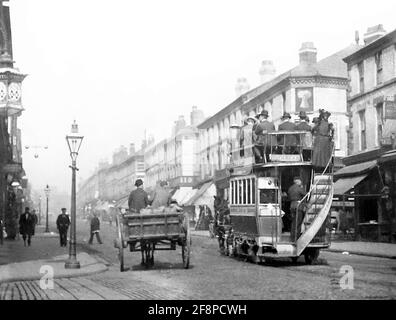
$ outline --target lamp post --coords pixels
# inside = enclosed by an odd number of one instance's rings
[[[76,253],[76,171],[78,170],[76,166],[76,162],[78,154],[83,138],[82,134],[78,134],[78,126],[75,119],[73,125],[72,123],[71,133],[68,135],[66,137],[72,161],[72,165],[70,167],[72,170],[72,175],[71,198],[71,224],[70,235],[69,258],[65,264],[65,268],[70,269],[75,269],[80,268],[80,264],[77,260]]]
[[[41,225],[41,215],[42,211],[41,206],[41,199],[42,199],[40,195],[39,198],[39,225]]]
[[[50,191],[51,191],[48,184],[47,184],[46,188],[44,190],[46,197],[46,225],[45,232],[48,233],[49,231],[48,215],[49,211],[49,199]]]

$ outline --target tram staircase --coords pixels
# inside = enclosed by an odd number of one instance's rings
[[[313,186],[308,194],[307,198],[309,198],[308,205],[304,219],[302,228],[303,232],[296,242],[297,255],[300,255],[310,243],[315,243],[314,239],[318,235],[319,242],[325,242],[324,238],[324,234],[319,234],[321,229],[325,228],[324,225],[329,214],[333,197],[333,183],[331,174],[322,174],[314,176]]]

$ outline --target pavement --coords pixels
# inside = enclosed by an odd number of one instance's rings
[[[35,280],[42,279],[43,277],[52,275],[53,278],[67,278],[91,275],[105,271],[108,269],[106,265],[99,261],[91,255],[78,248],[77,259],[80,263],[80,269],[65,269],[65,263],[68,258],[68,251],[69,247],[59,247],[59,236],[56,232],[44,233],[44,226],[37,226],[36,233],[33,237],[31,246],[24,246],[22,239],[10,240],[5,240],[3,245],[0,248],[0,283],[16,281]]]
[[[375,257],[392,259],[396,259],[396,244],[388,243],[374,242],[352,241],[333,241],[328,249],[323,250],[333,252],[344,254],[346,255],[351,254]],[[204,237],[210,237],[209,230],[193,230],[192,235]]]

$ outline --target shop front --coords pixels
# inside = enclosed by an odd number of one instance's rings
[[[343,213],[346,217],[346,226],[351,230],[351,224],[354,223],[354,239],[360,241],[392,242],[392,225],[390,216],[391,212],[387,209],[391,195],[387,199],[386,191],[390,188],[386,186],[384,168],[381,163],[380,159],[347,166],[341,169],[335,173],[335,183],[334,188],[335,200],[333,203],[333,209]],[[353,222],[351,211],[353,214]]]

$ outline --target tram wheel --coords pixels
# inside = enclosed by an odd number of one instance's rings
[[[310,265],[315,261],[316,261],[319,255],[320,251],[319,249],[313,248],[307,248],[304,254],[305,262],[306,264]]]
[[[297,263],[299,257],[291,257],[292,263],[295,264]]]

